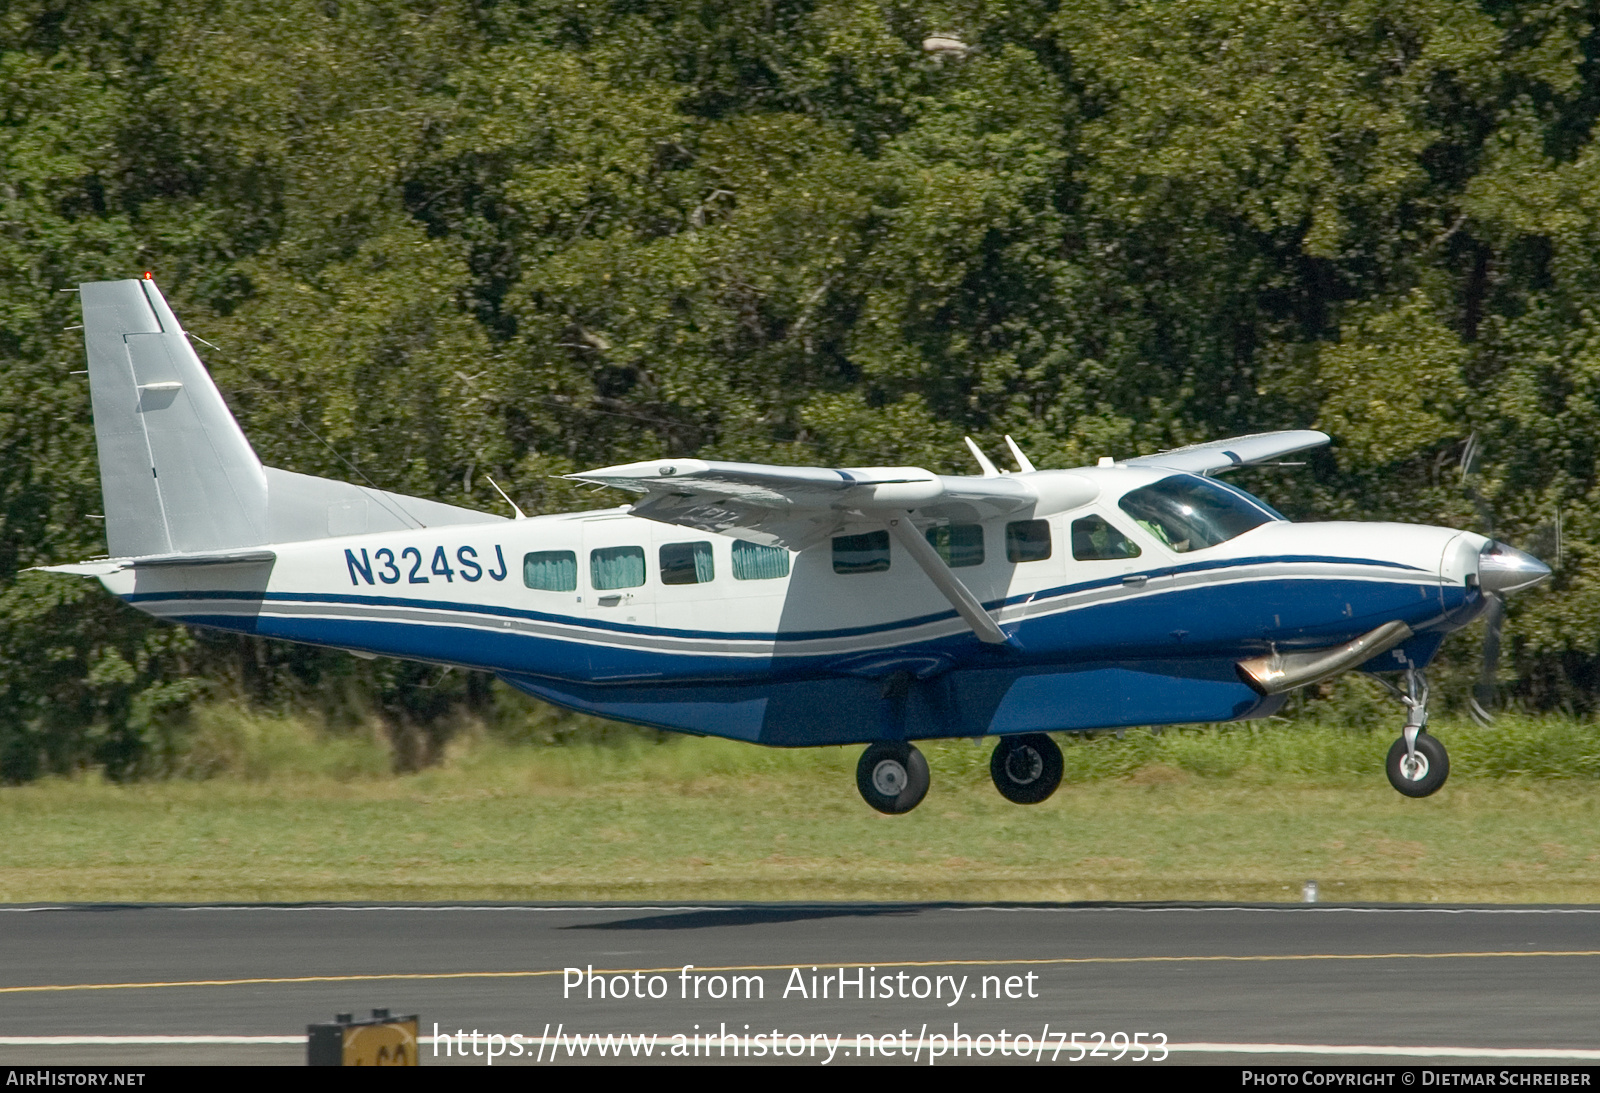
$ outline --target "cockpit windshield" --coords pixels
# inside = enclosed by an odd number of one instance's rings
[[[1197,475],[1179,474],[1131,491],[1121,498],[1119,506],[1145,530],[1174,552],[1182,553],[1209,548],[1234,538],[1263,524],[1284,518],[1262,502],[1241,491]]]

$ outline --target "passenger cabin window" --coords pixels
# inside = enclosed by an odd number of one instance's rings
[[[1014,563],[1040,561],[1050,558],[1052,550],[1049,522],[1043,519],[1008,523],[1006,527],[1006,552],[1007,560]]]
[[[832,541],[834,572],[842,574],[859,574],[885,571],[890,568],[889,536],[886,529],[865,534],[835,537]]]
[[[927,529],[926,539],[948,566],[958,568],[981,565],[984,561],[984,541],[982,524],[957,524]]]
[[[714,579],[714,567],[711,543],[704,541],[663,545],[659,551],[660,578],[663,585],[685,585],[710,582]]]
[[[1098,515],[1091,515],[1074,521],[1071,526],[1072,553],[1075,560],[1114,560],[1140,557],[1141,549],[1122,533]]]
[[[760,580],[785,578],[789,575],[791,562],[789,550],[781,547],[769,547],[743,540],[735,540],[732,546],[732,572],[735,580]]]
[[[573,551],[544,551],[525,554],[523,566],[524,584],[531,589],[564,592],[574,592],[577,585],[577,571],[576,556]]]
[[[637,587],[645,583],[645,558],[643,549],[636,546],[622,546],[591,550],[591,584],[597,590],[610,590]]]
[[[1129,492],[1119,500],[1119,507],[1159,541],[1177,553],[1184,553],[1216,546],[1268,522],[1283,519],[1276,512],[1243,492],[1197,475],[1178,474]]]

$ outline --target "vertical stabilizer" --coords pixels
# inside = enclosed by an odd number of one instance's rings
[[[80,289],[109,551],[115,558],[258,545],[267,542],[267,479],[262,466],[152,279],[86,283]]]

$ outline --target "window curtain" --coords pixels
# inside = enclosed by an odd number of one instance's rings
[[[576,557],[573,551],[545,551],[525,554],[523,572],[525,585],[532,589],[571,592],[576,590]]]
[[[732,549],[733,577],[740,580],[757,580],[785,578],[789,575],[791,562],[789,550],[781,547],[769,547],[742,540],[735,540]]]
[[[625,546],[599,549],[591,551],[591,582],[596,591],[636,587],[645,584],[645,559],[643,549],[636,546]]]
[[[711,545],[705,542],[698,542],[693,545],[693,556],[696,579],[697,583],[705,583],[714,580],[714,570],[713,555]]]
[[[711,543],[701,541],[687,543],[665,544],[659,550],[659,577],[663,585],[684,585],[711,582],[715,575]]]

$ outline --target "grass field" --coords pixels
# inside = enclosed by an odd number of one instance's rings
[[[1447,723],[1435,731],[1450,746],[1455,774],[1436,797],[1416,802],[1393,793],[1380,768],[1391,734],[1273,725],[1066,741],[1068,783],[1042,806],[1019,807],[1002,800],[987,781],[988,747],[961,742],[925,746],[935,775],[929,798],[909,816],[881,817],[861,803],[853,784],[857,748],[779,751],[715,741],[627,736],[603,745],[512,746],[479,738],[437,769],[391,776],[382,749],[359,741],[319,741],[294,722],[234,717],[205,768],[214,775],[117,786],[87,776],[0,790],[0,901],[247,901],[484,899],[1299,900],[1303,881],[1316,878],[1327,900],[1600,902],[1600,730],[1574,721],[1517,719],[1490,730]]]

